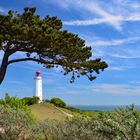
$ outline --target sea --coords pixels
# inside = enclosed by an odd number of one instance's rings
[[[129,106],[127,105],[74,105],[71,107],[77,108],[82,110],[95,111],[112,111],[118,108],[125,108]],[[140,110],[140,105],[135,105],[135,109],[138,110]]]

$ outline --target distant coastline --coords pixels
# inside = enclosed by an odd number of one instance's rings
[[[77,108],[82,110],[95,111],[111,111],[116,110],[114,109],[121,107],[125,107],[129,105],[71,105],[72,107]],[[140,110],[140,105],[135,105],[135,109],[138,110]]]

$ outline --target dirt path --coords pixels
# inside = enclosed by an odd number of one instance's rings
[[[60,111],[64,114],[69,117],[73,117],[73,115],[68,113],[61,109],[55,106],[56,109]]]

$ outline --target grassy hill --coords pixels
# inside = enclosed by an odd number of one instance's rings
[[[80,110],[80,112],[78,112],[74,110],[73,111],[69,109],[57,107],[52,104],[48,103],[42,103],[40,104],[35,104],[31,106],[30,107],[33,114],[38,118],[42,120],[48,119],[53,120],[63,121],[64,120],[68,117],[71,117],[75,115],[80,115],[80,114],[91,117],[96,117],[98,114],[98,112],[92,111],[93,112],[89,111],[84,111]]]
[[[55,107],[54,105],[47,103],[43,103],[45,104],[35,104],[30,107],[32,112],[33,112],[34,115],[35,113],[35,117],[36,115],[39,119],[43,120],[48,119],[52,119],[61,121],[67,118],[69,116],[65,113],[72,114],[70,115],[75,114],[69,110]]]

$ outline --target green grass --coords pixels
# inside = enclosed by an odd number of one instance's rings
[[[67,117],[67,116],[56,108],[55,107],[54,105],[47,103],[43,103],[45,104],[35,104],[30,107],[31,109],[31,110],[35,116],[38,116],[36,117],[42,120],[49,119],[53,120],[51,119],[61,121],[66,119]]]
[[[52,120],[64,121],[68,116],[66,115],[55,107],[53,104],[47,103],[44,103],[40,104],[35,104],[31,106],[30,107],[30,108],[32,112],[38,119],[43,120],[47,119]],[[59,108],[69,114],[77,116],[78,115],[82,115],[92,117],[96,117],[98,114],[98,112],[90,111],[81,111],[77,112],[76,110],[71,110],[64,108]]]

